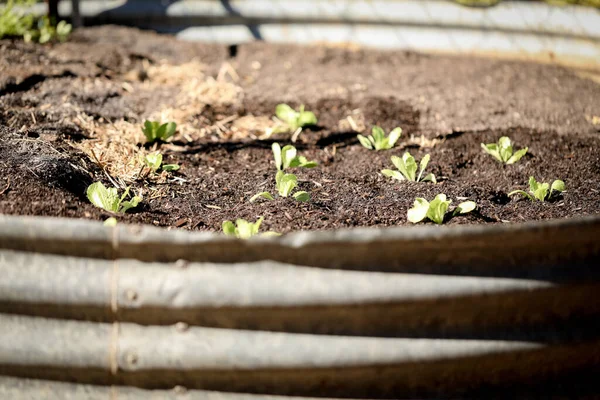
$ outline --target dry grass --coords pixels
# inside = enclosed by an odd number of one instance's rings
[[[232,128],[232,123],[238,118],[236,114],[215,123],[208,123],[207,119],[202,117],[202,111],[207,104],[214,105],[234,104],[242,100],[243,91],[235,82],[240,78],[228,63],[224,63],[216,79],[205,75],[206,67],[201,62],[193,61],[182,65],[172,65],[164,63],[156,65],[143,64],[143,71],[134,71],[128,75],[128,81],[123,89],[133,94],[138,91],[155,92],[158,88],[167,86],[176,89],[178,95],[173,98],[165,99],[165,103],[160,105],[159,110],[149,115],[148,119],[152,120],[177,122],[178,127],[177,134],[190,142],[210,134],[237,139],[251,135],[251,124],[247,122]],[[141,178],[164,182],[165,174],[149,176],[144,172],[142,160],[144,156],[155,149],[145,149],[138,146],[146,140],[139,124],[135,124],[122,120],[116,122],[98,121],[87,115],[80,112],[74,122],[91,135],[91,139],[71,144],[86,153],[110,177],[121,187]]]
[[[140,126],[124,121],[118,121],[114,123],[100,122],[96,121],[91,117],[84,114],[79,114],[76,123],[92,135],[92,139],[72,143],[72,145],[87,154],[107,175],[116,179],[120,187],[134,181],[138,178],[141,168],[140,158],[147,154],[146,150],[137,146],[138,143],[143,142],[144,138]]]

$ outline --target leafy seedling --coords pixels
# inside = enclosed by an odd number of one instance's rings
[[[400,127],[394,128],[386,138],[384,130],[378,126],[374,126],[372,129],[372,134],[367,137],[362,135],[356,135],[362,146],[368,149],[373,150],[387,150],[393,148],[395,144],[398,140],[402,133],[402,129]]]
[[[172,171],[176,171],[180,169],[180,166],[176,164],[162,164],[163,159],[163,155],[159,152],[147,154],[144,158],[144,164],[149,168],[152,173],[154,173],[160,169],[168,172]]]
[[[177,127],[176,123],[170,122],[162,124],[156,121],[148,121],[148,120],[144,122],[144,126],[142,130],[146,138],[146,143],[152,143],[158,140],[165,142],[166,141],[173,136],[176,131]]]
[[[481,143],[482,149],[489,154],[499,161],[505,164],[513,164],[520,160],[528,151],[528,146],[513,153],[513,149],[512,144],[510,138],[504,136],[499,139],[497,143],[493,143],[487,144]]]
[[[297,185],[297,176],[293,174],[284,172],[286,169],[295,167],[312,168],[317,166],[317,162],[307,160],[306,157],[298,156],[296,148],[288,144],[282,148],[278,143],[272,143],[272,149],[277,170],[276,177],[276,188],[280,196],[285,197],[289,197]],[[310,196],[308,192],[302,191],[298,191],[291,196],[296,200],[302,202],[306,202],[310,200]],[[268,200],[274,200],[274,197],[268,192],[261,192],[251,197],[250,202],[254,202],[261,197]]]
[[[142,198],[138,196],[134,196],[128,201],[124,201],[129,195],[130,188],[128,186],[121,197],[119,197],[117,188],[107,188],[100,182],[95,182],[88,187],[87,192],[87,197],[91,203],[100,208],[110,212],[119,213],[124,213],[129,209],[137,207],[142,200]]]
[[[296,200],[300,202],[306,202],[310,200],[310,194],[305,191],[299,191],[292,194],[293,190],[297,187],[297,175],[286,173],[279,169],[276,174],[276,188],[280,197],[288,197],[291,195]],[[269,192],[265,191],[253,196],[249,201],[254,203],[257,199],[262,198],[269,200],[274,200],[274,197]]]
[[[10,0],[3,2],[7,4],[0,7],[0,39],[4,37],[21,37],[27,42],[35,41],[43,44],[48,42],[55,38],[63,42],[67,39],[72,30],[72,26],[64,21],[60,21],[55,27],[51,20],[48,16],[37,17],[27,10],[37,2],[34,0]]]
[[[561,180],[555,180],[552,184],[546,183],[537,182],[532,175],[529,179],[529,183],[530,189],[529,193],[522,190],[515,190],[509,193],[508,192],[508,197],[516,194],[521,194],[528,198],[532,201],[536,200],[541,201],[549,200],[553,193],[553,192],[557,192],[559,194],[565,191],[565,183]]]
[[[428,181],[436,183],[435,175],[432,173],[423,176],[424,171],[430,160],[430,155],[428,154],[421,159],[419,167],[419,173],[417,176],[417,164],[413,156],[409,152],[405,152],[402,158],[392,155],[391,160],[398,170],[398,171],[387,169],[381,171],[382,174],[388,177],[399,180],[407,180],[417,182],[424,182]]]
[[[318,121],[316,116],[313,112],[305,111],[304,105],[301,105],[299,109],[295,110],[287,104],[278,104],[276,108],[275,114],[277,118],[283,122],[288,125],[289,131],[293,132],[300,128],[312,125],[316,125]]]
[[[295,147],[291,145],[287,145],[282,148],[278,143],[272,143],[272,151],[274,156],[275,164],[278,170],[285,170],[289,168],[299,167],[306,168],[313,168],[317,166],[317,162],[313,161],[309,161],[306,157],[297,155],[297,151]]]
[[[243,219],[236,219],[235,224],[231,221],[224,221],[222,225],[222,229],[225,235],[230,236],[234,236],[241,239],[248,239],[254,236],[259,234],[259,229],[264,219],[262,216],[256,222],[252,223],[247,221]],[[279,236],[280,234],[276,232],[269,232],[260,233],[260,236]]]
[[[442,224],[447,213],[452,200],[448,199],[445,194],[439,194],[430,202],[423,198],[416,198],[412,208],[408,210],[408,220],[413,223],[417,223],[422,221],[427,218],[437,224]],[[452,216],[469,213],[476,208],[476,203],[472,201],[466,201],[459,204],[452,213]]]

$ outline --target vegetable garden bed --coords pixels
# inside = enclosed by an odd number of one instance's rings
[[[96,398],[242,398],[208,390],[274,395],[361,398],[537,396],[595,394],[598,371],[598,283],[600,184],[600,87],[596,70],[573,70],[558,66],[490,58],[366,50],[352,45],[289,46],[258,43],[233,46],[188,43],[138,30],[110,26],[77,30],[67,43],[40,45],[0,40],[0,215],[0,331],[0,393],[9,398],[86,396]],[[311,200],[303,202],[277,196],[273,144],[291,145],[291,133],[276,133],[275,110],[283,102],[315,113],[318,121],[300,132],[294,144],[299,154],[318,164],[315,168],[289,168]],[[450,210],[465,201],[475,201],[477,209],[438,221],[455,227],[446,229],[425,221],[417,227],[379,228],[412,225],[406,217],[416,198],[431,199],[443,193],[453,200]],[[115,215],[92,205],[85,194],[94,181],[143,197],[137,207]],[[243,241],[198,231],[220,231],[225,220],[265,218],[261,230],[291,233],[281,238]],[[408,150],[418,160],[431,156],[425,174],[434,173],[436,182],[397,181],[380,172]],[[390,150],[373,151],[361,146],[357,135],[368,135],[376,124],[387,133],[400,126],[403,133]],[[508,193],[527,189],[530,175],[542,182],[565,181],[566,191],[553,193],[544,202]],[[505,166],[481,148],[506,136],[526,155]],[[146,144],[145,120],[178,123],[174,136],[161,144]],[[172,171],[151,170],[143,159],[159,151]],[[251,197],[268,190],[276,200],[250,202]],[[111,216],[119,221],[114,229],[98,224]],[[172,228],[170,232],[130,222]],[[75,219],[33,218],[28,215]]]
[[[230,46],[192,44],[124,28],[104,27],[80,30],[68,43],[45,46],[5,40],[0,43],[4,57],[0,82],[0,172],[0,214],[57,216],[104,220],[111,215],[91,205],[84,195],[88,185],[95,181],[130,189],[144,198],[139,207],[117,220],[193,230],[220,230],[223,220],[265,218],[263,227],[282,233],[306,229],[317,230],[359,226],[394,226],[407,224],[407,211],[417,196],[430,200],[442,192],[456,204],[467,199],[478,203],[475,212],[446,220],[448,224],[489,224],[573,217],[600,212],[600,114],[597,75],[556,66],[464,56],[448,56],[366,50],[350,46],[321,46],[303,47],[261,44]],[[303,130],[294,144],[300,154],[319,163],[315,169],[295,169],[299,189],[310,193],[311,201],[300,203],[288,198],[250,203],[249,198],[261,191],[275,192],[275,171],[271,143],[290,144],[290,134],[278,133],[266,138],[264,133],[272,128],[275,109],[281,102],[315,112],[319,123]],[[438,183],[397,181],[382,175],[381,169],[393,169],[391,155],[401,156],[407,149],[418,161],[427,154],[432,158],[426,171],[435,174]],[[542,202],[507,195],[515,189],[527,189],[530,175],[543,182],[564,180],[567,191]],[[404,130],[394,149],[372,152],[361,146],[356,134],[368,134],[376,124],[387,132],[398,126]],[[528,147],[528,153],[514,165],[504,165],[483,151],[480,144],[496,142],[501,136],[511,137],[516,149]],[[175,121],[179,127],[173,139],[161,145],[144,145],[143,120]],[[152,174],[145,170],[138,157],[159,150],[167,163],[181,165],[178,171]]]

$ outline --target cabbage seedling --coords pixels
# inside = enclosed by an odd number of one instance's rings
[[[483,150],[492,156],[499,161],[505,164],[513,164],[520,160],[528,151],[528,146],[513,153],[513,149],[512,144],[510,138],[504,136],[499,139],[497,143],[492,143],[488,144],[480,143]]]
[[[297,175],[286,173],[279,169],[276,174],[276,189],[281,197],[288,197],[291,195],[296,200],[300,202],[306,202],[310,200],[310,194],[305,191],[299,191],[292,194],[292,191],[297,187]],[[274,197],[268,192],[264,191],[253,196],[250,200],[250,202],[254,202],[261,197],[268,200],[274,200]]]
[[[507,194],[511,196],[515,194],[521,194],[528,198],[532,201],[538,200],[539,201],[549,200],[555,190],[559,194],[565,191],[565,183],[561,180],[555,180],[552,184],[546,183],[537,182],[532,175],[529,179],[530,192],[528,193],[522,190],[515,190]]]
[[[272,143],[272,149],[277,170],[276,177],[276,188],[280,196],[285,197],[289,197],[297,185],[297,176],[293,174],[284,172],[286,169],[295,167],[312,168],[317,166],[316,161],[310,161],[305,157],[297,155],[297,149],[293,146],[287,145],[282,148],[278,143]],[[298,201],[305,202],[310,201],[310,196],[308,192],[302,191],[298,191],[291,196]],[[270,193],[265,191],[254,195],[250,200],[251,203],[261,197],[268,200],[274,200],[274,198]]]
[[[417,176],[417,164],[413,156],[409,152],[405,152],[402,158],[392,155],[391,160],[398,170],[398,171],[387,169],[381,171],[382,174],[388,177],[399,180],[407,180],[417,182],[424,182],[428,181],[436,183],[436,179],[434,173],[429,173],[423,177],[423,173],[429,162],[430,158],[429,154],[426,155],[420,160],[419,173]]]
[[[159,140],[164,142],[165,141],[173,136],[177,128],[176,123],[172,122],[162,124],[156,121],[150,121],[146,120],[142,129],[142,130],[146,138],[146,143],[151,143]]]
[[[129,209],[137,207],[142,200],[140,196],[135,196],[128,201],[124,201],[128,197],[130,188],[128,186],[121,197],[119,197],[117,188],[107,188],[100,182],[95,182],[88,187],[87,192],[87,197],[90,201],[93,204],[97,207],[110,212],[119,213],[124,213]]]
[[[362,135],[356,135],[362,146],[368,149],[373,150],[387,150],[393,148],[395,144],[402,134],[402,130],[399,126],[391,131],[387,138],[383,129],[378,126],[374,126],[372,129],[372,134],[367,137]]]
[[[317,162],[307,160],[307,158],[302,156],[297,156],[297,151],[295,147],[291,145],[287,145],[282,148],[276,142],[272,144],[272,149],[277,170],[281,170],[280,171],[295,167],[312,168],[316,167],[318,165]]]
[[[235,224],[231,221],[224,221],[222,224],[222,229],[225,235],[230,236],[234,236],[241,239],[248,239],[254,236],[259,234],[259,228],[265,218],[261,217],[254,223],[247,221],[243,219],[236,219]],[[280,234],[276,232],[263,232],[260,236],[279,236]]]
[[[416,198],[414,202],[413,208],[408,210],[408,220],[413,223],[417,223],[422,221],[427,218],[437,224],[442,224],[452,201],[447,198],[445,194],[439,194],[430,202],[423,198]],[[452,213],[452,216],[469,213],[476,208],[476,203],[472,201],[466,201],[459,204]]]
[[[275,114],[277,118],[285,123],[288,127],[290,131],[294,132],[297,130],[310,125],[316,125],[318,121],[316,116],[313,112],[305,111],[304,106],[305,105],[301,105],[298,111],[294,110],[293,108],[286,104],[280,104],[276,106]]]
[[[148,154],[144,157],[144,161],[145,165],[149,168],[152,173],[155,173],[158,169],[162,169],[164,171],[176,171],[180,169],[180,166],[176,164],[162,164],[163,159],[163,155],[159,152],[158,152]]]

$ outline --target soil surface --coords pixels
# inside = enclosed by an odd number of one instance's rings
[[[94,181],[128,186],[145,197],[141,207],[117,218],[121,221],[197,230],[219,230],[224,219],[265,217],[264,228],[281,232],[305,229],[330,229],[359,226],[388,226],[408,224],[406,215],[416,196],[429,199],[443,192],[456,204],[465,198],[478,202],[477,212],[449,219],[448,224],[500,223],[571,217],[600,213],[600,85],[572,70],[559,66],[473,57],[376,51],[344,46],[286,46],[257,43],[234,47],[182,42],[170,37],[126,28],[102,27],[81,29],[65,44],[39,45],[7,40],[0,41],[0,214],[57,216],[103,220],[111,215],[87,202],[84,189]],[[299,203],[288,197],[269,202],[248,203],[251,196],[265,190],[275,193],[271,143],[289,144],[290,134],[279,134],[259,140],[271,121],[276,104],[284,102],[316,112],[320,123],[302,132],[296,145],[300,154],[319,163],[317,169],[295,169],[301,190],[311,192],[311,202]],[[389,156],[402,154],[408,149],[418,161],[426,154],[432,155],[428,170],[437,176],[438,184],[394,181],[379,174],[382,168],[393,168]],[[171,142],[151,148],[142,144],[139,130],[145,119],[158,116],[178,123],[180,129]],[[124,172],[136,162],[135,151],[161,150],[167,162],[181,164],[179,172],[157,176]],[[548,202],[532,202],[506,193],[525,188],[530,175],[542,181],[564,180],[568,191]],[[388,131],[399,125],[404,131],[397,148],[376,153],[360,146],[355,134],[368,132],[375,123]],[[482,151],[480,143],[492,143],[502,136],[509,136],[518,148],[529,146],[529,153],[517,164],[504,166]],[[131,161],[115,154],[126,147]],[[114,148],[101,157],[97,154],[112,143]]]

